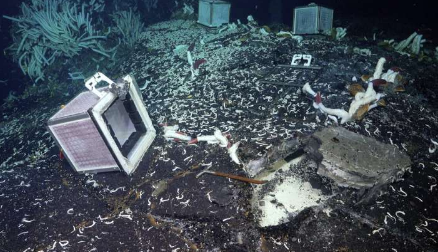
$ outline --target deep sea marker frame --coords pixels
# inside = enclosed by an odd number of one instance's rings
[[[334,11],[332,9],[314,4],[310,4],[306,6],[297,7],[294,9],[293,28],[293,34],[317,34],[321,33],[330,32],[333,27],[333,15]]]
[[[122,170],[129,175],[133,173],[137,167],[156,136],[156,132],[144,104],[141,93],[134,78],[128,75],[116,83],[112,81],[101,73],[97,73],[87,81],[86,85],[91,91],[82,92],[48,120],[48,129],[53,138],[61,149],[71,166],[79,173],[93,173]],[[101,81],[107,82],[110,86],[98,89],[94,87]]]
[[[220,26],[223,24],[227,24],[229,23],[231,4],[225,1],[219,0],[199,0],[198,9],[198,23],[207,26],[211,28]]]

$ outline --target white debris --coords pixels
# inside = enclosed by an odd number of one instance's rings
[[[25,218],[23,218],[22,221],[24,223],[30,223],[34,221],[35,221],[35,219],[31,220],[29,220]]]
[[[337,27],[336,30],[336,40],[340,41],[341,40],[346,36],[347,32],[347,28]]]
[[[238,147],[240,143],[241,142],[237,142],[233,144],[228,150],[228,152],[231,158],[236,164],[240,165],[241,163],[239,158],[237,154]]]
[[[353,52],[362,56],[371,56],[371,51],[368,49],[361,49],[357,47],[354,47],[353,50]]]
[[[184,2],[183,13],[187,15],[191,15],[194,14],[194,8],[192,6],[188,5],[185,3]]]
[[[431,148],[430,146],[429,149],[429,153],[431,153],[431,154],[435,152],[438,145],[438,142],[432,139],[430,139],[430,140],[432,144]]]
[[[178,125],[174,125],[172,126],[163,126],[164,136],[167,139],[165,140],[170,140],[174,141],[176,139],[184,141],[190,141],[191,139],[191,137],[186,135],[181,132],[178,131],[179,127]]]
[[[59,240],[59,245],[62,247],[64,247],[68,245],[69,243],[69,241],[65,240],[61,240],[60,242]]]
[[[219,142],[220,147],[227,147],[229,142],[228,143],[228,139],[224,136],[220,130],[216,128],[215,133],[214,131],[214,135]]]

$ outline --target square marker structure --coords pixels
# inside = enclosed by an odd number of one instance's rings
[[[231,4],[225,1],[219,0],[199,0],[198,17],[198,23],[210,27],[218,27],[224,24],[228,24],[230,15]]]
[[[333,9],[328,8],[317,5],[313,3],[306,6],[302,6],[294,9],[293,29],[293,33],[298,35],[309,34],[330,33],[333,26]]]

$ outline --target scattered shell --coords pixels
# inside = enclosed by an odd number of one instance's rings
[[[282,38],[290,38],[293,36],[289,33],[277,33],[276,36]]]
[[[362,120],[364,116],[369,109],[369,104],[365,104],[367,105],[362,105],[356,112],[353,116],[354,119],[357,120]]]
[[[389,83],[386,80],[382,79],[375,79],[370,82],[372,82],[374,87],[386,86]]]
[[[168,184],[168,180],[165,179],[158,182],[154,185],[155,190],[152,192],[152,196],[155,197],[157,197],[162,193],[167,190]]]
[[[397,84],[403,84],[403,85],[408,83],[407,81],[402,75],[398,74],[395,78],[394,82]]]
[[[368,81],[371,77],[371,75],[362,75],[361,77],[362,81],[367,82],[368,82]]]
[[[245,35],[241,37],[238,39],[240,42],[246,42],[250,37],[250,35]]]
[[[150,224],[155,227],[159,227],[161,226],[156,220],[152,214],[148,213],[146,214],[148,215],[146,215],[148,219]]]
[[[395,72],[400,72],[403,70],[399,67],[393,66],[395,67],[392,67],[389,69]]]
[[[376,103],[380,106],[385,107],[387,105],[385,100],[381,99]]]
[[[265,25],[266,26],[261,27],[267,32],[270,33],[271,31],[270,27],[269,27]]]
[[[354,96],[359,92],[365,92],[365,90],[362,85],[358,83],[353,83],[355,84],[351,84],[348,88],[349,91],[352,96]]]
[[[396,92],[405,92],[406,91],[403,85],[399,85],[395,87],[394,90]]]

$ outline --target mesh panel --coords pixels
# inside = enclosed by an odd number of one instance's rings
[[[76,170],[99,170],[99,168],[112,167],[116,167],[117,164],[97,130],[91,119],[86,119],[54,125],[50,127],[56,139]]]
[[[91,92],[83,92],[76,97],[70,102],[62,109],[55,114],[51,119],[52,120],[58,119],[64,117],[82,113],[85,113],[88,109],[92,107],[98,102],[99,99],[100,98]]]
[[[213,25],[218,26],[222,25],[222,24],[230,22],[229,21],[229,13],[230,5],[226,4],[213,4],[214,8],[213,15],[213,19],[212,21]]]
[[[296,9],[295,15],[296,15],[295,21],[296,23],[294,24],[295,28],[295,33],[298,34],[313,34],[317,32],[317,7],[312,7],[308,8],[302,8]]]
[[[226,1],[200,0],[199,5],[198,22],[205,25],[212,27],[216,27],[229,22],[229,14],[231,5]]]
[[[320,25],[319,29],[323,31],[329,31],[332,29],[333,11],[333,10],[326,8],[320,8]]]
[[[198,22],[205,25],[210,25],[211,21],[210,20],[210,10],[211,6],[210,4],[203,1],[200,1],[199,4],[199,13]]]

